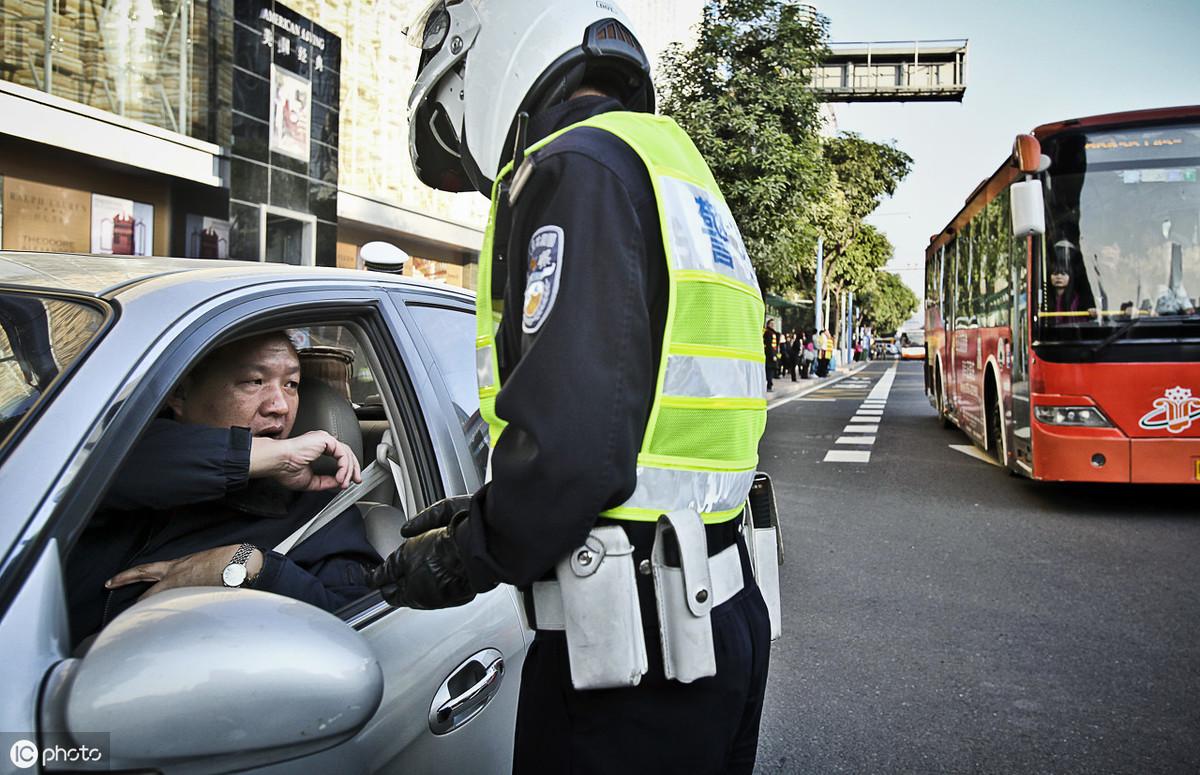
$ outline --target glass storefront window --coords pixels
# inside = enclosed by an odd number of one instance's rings
[[[209,7],[207,0],[20,0],[5,0],[0,24],[0,69],[4,79],[111,113],[205,140],[210,137],[208,109],[210,60]]]

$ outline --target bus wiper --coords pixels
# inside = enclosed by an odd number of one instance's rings
[[[1109,346],[1118,339],[1122,337],[1135,327],[1150,319],[1146,317],[1134,317],[1122,324],[1106,338],[1097,344],[1090,348],[1090,355],[1094,357]]]

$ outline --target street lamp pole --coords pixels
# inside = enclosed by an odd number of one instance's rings
[[[823,237],[819,236],[817,246],[816,269],[816,279],[814,301],[815,305],[814,314],[814,328],[819,331],[822,327],[822,307],[823,293],[822,288],[823,266]]]

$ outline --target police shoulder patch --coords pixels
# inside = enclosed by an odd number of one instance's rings
[[[561,281],[564,240],[563,230],[557,226],[543,226],[534,232],[529,243],[526,281],[523,308],[522,329],[525,334],[537,333],[553,308]]]

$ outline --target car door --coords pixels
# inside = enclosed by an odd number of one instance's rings
[[[349,619],[365,636],[379,658],[387,679],[382,707],[347,750],[364,771],[506,773],[510,770],[521,669],[530,632],[520,616],[515,590],[505,585],[479,596],[463,607],[436,611],[394,610],[378,599]],[[461,296],[410,289],[392,291],[386,312],[388,330],[411,378],[415,404],[420,409],[440,465],[446,495],[471,493],[483,483],[476,434],[468,435],[472,415],[478,416],[478,399],[474,389],[474,313]],[[310,763],[342,769],[347,762],[335,748]],[[473,386],[464,388],[463,367]]]
[[[25,710],[18,715],[41,740],[56,725],[65,725],[72,678],[104,656],[91,652],[79,659],[69,658],[61,559],[94,509],[120,461],[184,371],[214,339],[258,326],[284,326],[328,316],[354,320],[370,339],[397,410],[416,442],[411,446],[425,475],[418,477],[423,503],[466,488],[451,432],[460,426],[444,414],[432,378],[420,359],[411,334],[386,297],[369,283],[289,283],[241,289],[193,309],[173,310],[170,304],[153,305],[173,318],[150,320],[143,305],[125,308],[125,325],[140,335],[104,339],[86,364],[95,371],[108,362],[109,382],[79,386],[79,403],[58,408],[91,408],[90,417],[55,429],[58,434],[79,434],[64,446],[74,452],[47,491],[55,493],[30,523],[25,543],[34,547],[1,624],[9,653],[36,678],[26,686],[7,689],[8,698]],[[131,709],[139,708],[138,692],[145,692],[145,706],[163,709],[141,726],[162,727],[155,749],[113,764],[171,772],[179,766],[196,772],[259,769],[263,771],[424,771],[436,765],[453,771],[508,772],[519,670],[526,638],[510,589],[499,589],[459,608],[427,612],[390,608],[375,594],[339,614],[367,645],[384,678],[378,708],[356,735],[337,744],[294,746],[285,753],[228,751],[170,761],[174,744],[194,753],[204,720],[227,709],[269,706],[273,688],[254,683],[201,701],[197,690],[215,691],[203,680],[186,695],[164,697],[160,685],[123,684]],[[304,696],[304,682],[322,669],[321,650],[307,651],[302,637],[271,654],[253,654],[254,643],[242,644],[247,657],[267,658],[296,669],[278,671],[275,681],[281,697]],[[305,701],[280,701],[241,730],[248,742],[278,726],[281,718],[305,714]],[[170,625],[134,615],[147,630],[138,637],[148,661],[170,657],[150,644],[168,642]],[[41,674],[54,662],[40,710],[34,720]],[[231,627],[214,630],[214,644],[236,629],[237,615],[230,615]],[[243,660],[234,657],[224,672],[236,677]],[[19,650],[7,635],[25,629]],[[354,648],[356,639],[325,632]],[[92,689],[105,680],[91,668]],[[120,732],[110,732],[114,747],[120,749]],[[182,661],[172,669],[186,673],[191,667]],[[304,653],[315,653],[314,660],[295,662]],[[219,623],[222,607],[210,601]],[[290,674],[300,685],[287,685]]]

